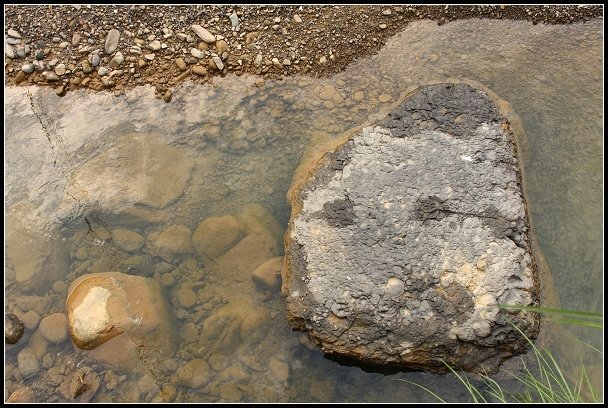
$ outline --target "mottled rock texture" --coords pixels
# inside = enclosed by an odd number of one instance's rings
[[[439,84],[420,88],[410,94],[384,119],[353,134],[335,149],[323,155],[303,179],[294,181],[290,195],[292,213],[286,238],[286,259],[283,274],[283,292],[287,299],[289,321],[293,328],[306,331],[324,353],[347,357],[367,364],[439,371],[447,370],[442,361],[469,371],[494,372],[504,359],[526,350],[526,341],[508,322],[512,322],[532,338],[538,331],[538,318],[530,312],[499,310],[497,304],[528,306],[537,303],[538,285],[528,238],[528,220],[522,192],[514,138],[508,123],[485,93],[465,84]]]

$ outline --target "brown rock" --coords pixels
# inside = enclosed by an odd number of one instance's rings
[[[179,381],[186,386],[192,388],[199,388],[209,382],[211,375],[209,365],[205,360],[199,359],[194,359],[185,364],[179,371],[178,374]]]
[[[44,337],[51,343],[61,343],[67,339],[67,318],[65,314],[61,313],[55,313],[50,315],[43,318],[40,322],[39,330]]]
[[[154,244],[157,254],[168,262],[172,262],[174,257],[188,254],[192,251],[191,232],[187,226],[183,225],[172,225],[161,232]]]
[[[177,66],[181,71],[185,71],[188,67],[184,60],[181,58],[179,58],[175,60],[175,63]]]
[[[127,252],[135,252],[139,250],[143,245],[145,241],[144,237],[137,233],[129,230],[123,229],[114,229],[111,234],[113,242],[121,249]]]
[[[192,242],[196,251],[200,255],[215,258],[224,253],[240,240],[244,236],[243,227],[237,218],[231,215],[223,215],[225,216],[210,217],[202,221],[197,227],[192,235]]]
[[[192,72],[197,75],[202,76],[208,75],[207,74],[208,72],[206,68],[199,65],[196,65],[192,67]]]
[[[281,290],[281,272],[283,264],[283,257],[279,256],[271,259],[263,263],[254,270],[251,276],[257,287],[263,291],[269,291],[275,293]]]
[[[9,403],[32,403],[36,402],[36,398],[31,388],[23,386],[12,392],[7,401]]]

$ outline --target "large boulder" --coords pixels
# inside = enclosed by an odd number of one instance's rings
[[[121,367],[131,368],[137,364],[138,355],[142,354],[145,348],[161,349],[165,355],[171,355],[173,346],[172,331],[173,319],[168,305],[158,282],[150,278],[129,275],[118,272],[104,272],[84,275],[75,280],[70,286],[66,303],[69,333],[75,345],[84,350],[92,350],[89,354],[92,358]]]
[[[528,221],[521,186],[514,139],[508,123],[485,93],[464,84],[440,84],[420,88],[410,94],[384,119],[349,136],[304,172],[307,176],[294,181],[290,194],[292,212],[286,239],[286,260],[283,275],[283,292],[287,299],[289,321],[293,328],[306,331],[325,353],[347,357],[364,363],[438,371],[447,370],[443,362],[471,371],[495,371],[503,359],[526,350],[526,341],[509,322],[533,338],[538,332],[538,318],[533,312],[500,310],[498,304],[529,306],[537,302],[538,284],[528,237]]]

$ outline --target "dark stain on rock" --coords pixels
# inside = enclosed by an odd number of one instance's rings
[[[351,201],[346,199],[324,203],[321,217],[327,221],[330,226],[335,227],[345,227],[353,224],[356,217],[353,211],[353,205]]]

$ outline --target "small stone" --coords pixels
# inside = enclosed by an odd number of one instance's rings
[[[176,36],[179,40],[184,41],[186,40],[187,36],[185,33],[180,33],[182,32],[178,33],[177,32]]]
[[[224,66],[224,65],[220,57],[216,56],[213,56],[211,60],[219,71],[223,70]]]
[[[380,25],[379,23],[379,28],[383,30],[387,28],[387,25],[383,23],[381,23]]]
[[[281,287],[281,279],[280,275],[283,262],[283,257],[275,257],[265,262],[259,266],[252,272],[251,276],[258,289],[275,293],[279,291]]]
[[[5,55],[9,58],[15,58],[15,53],[13,48],[9,43],[5,44]]]
[[[327,62],[327,58],[324,56],[322,56],[319,60],[319,64],[322,65],[326,64]]]
[[[32,349],[28,347],[23,349],[19,352],[17,357],[19,370],[24,378],[27,378],[37,374],[40,369],[40,366],[36,355]]]
[[[141,47],[137,46],[138,45],[134,45],[129,48],[129,53],[136,55],[140,55],[142,54],[142,50]]]
[[[289,377],[289,366],[286,362],[281,361],[274,357],[272,357],[269,363],[270,369],[273,375],[277,381],[282,382],[286,382]]]
[[[147,48],[153,51],[157,51],[161,49],[161,44],[159,40],[156,40],[147,45]]]
[[[201,359],[193,359],[184,365],[178,372],[178,377],[181,383],[191,388],[199,388],[208,383],[210,379],[210,368],[207,362]]]
[[[62,313],[54,313],[42,319],[39,326],[39,330],[46,340],[52,343],[61,343],[67,339],[67,327],[68,327],[66,315]]]
[[[392,98],[392,96],[388,94],[381,94],[378,98],[380,102],[385,103],[389,102]]]
[[[70,43],[63,41],[65,42],[61,42],[59,45],[60,48],[63,49],[67,48],[69,44]]]
[[[119,31],[115,29],[111,29],[108,33],[106,37],[105,44],[105,49],[106,53],[111,54],[115,51],[118,45],[119,40],[120,36],[120,32]]]
[[[216,40],[215,36],[212,34],[207,30],[201,26],[196,24],[191,26],[191,28],[200,39],[209,44],[213,44]]]
[[[123,54],[119,51],[120,52],[117,52],[110,62],[110,66],[114,68],[118,68],[124,62],[124,58]]]
[[[98,54],[93,54],[91,58],[91,64],[93,67],[97,67],[98,66],[100,62],[100,58]]]
[[[78,33],[74,33],[72,37],[72,38],[71,42],[72,46],[76,47],[80,42],[82,38],[82,36]]]
[[[57,75],[61,76],[65,74],[66,72],[66,68],[65,64],[62,63],[57,65],[54,70]]]
[[[18,47],[16,50],[17,56],[20,58],[25,58],[26,54],[25,49],[24,47]]]
[[[184,60],[185,59],[179,58],[175,60],[176,67],[177,66],[181,71],[185,71],[188,67],[188,66]]]
[[[195,57],[196,58],[201,59],[205,57],[205,53],[204,52],[199,50],[195,48],[192,48],[190,51],[191,55]]]
[[[82,61],[81,65],[84,74],[88,74],[92,72],[93,70],[92,66],[90,62],[85,60],[86,61]]]
[[[20,39],[16,39],[9,37],[7,38],[5,38],[6,44],[11,45],[17,45],[21,43],[21,41]]]
[[[24,73],[30,74],[30,73],[34,72],[34,65],[31,63],[27,63],[29,64],[24,64],[21,69]]]
[[[245,35],[245,44],[248,45],[249,45],[254,42],[258,38],[259,34],[259,32],[257,31],[252,31],[254,32],[250,32]]]
[[[47,353],[42,359],[42,367],[48,370],[48,369],[52,367],[54,362],[53,359],[52,355],[49,353]]]
[[[59,77],[53,72],[46,72],[45,77],[46,80],[50,82],[59,80]]]
[[[24,332],[24,324],[14,313],[10,313],[5,316],[5,342],[8,344],[14,344],[18,342]]]
[[[73,376],[69,384],[69,396],[78,402],[85,403],[90,401],[99,388],[100,382],[99,376],[89,367],[81,367]]]
[[[62,97],[66,95],[68,89],[68,85],[67,84],[63,84],[65,85],[62,85],[57,88],[56,89],[56,95]]]
[[[225,40],[220,40],[216,42],[216,48],[218,52],[219,53],[221,54],[227,50],[228,46]]]
[[[118,384],[118,377],[113,371],[109,370],[105,373],[104,378],[104,382],[106,389],[111,390],[115,389]]]
[[[139,234],[135,232],[129,230],[123,229],[116,229],[112,231],[112,241],[121,249],[125,251],[130,253],[138,251],[144,244],[145,238]]]
[[[103,76],[107,75],[110,71],[110,69],[106,67],[99,67],[98,71],[99,76]]]
[[[37,328],[40,321],[40,315],[33,311],[31,310],[27,312],[21,317],[21,319],[27,329],[32,331],[36,329]]]
[[[282,69],[283,67],[283,65],[279,62],[278,58],[274,57],[276,58],[272,58],[272,63],[274,67],[278,69]]]
[[[61,42],[61,38],[59,37],[53,37],[52,40],[53,43],[57,43]]]
[[[172,98],[172,92],[170,89],[166,91],[163,97],[163,101],[167,103],[171,102]]]
[[[192,67],[192,72],[197,75],[202,76],[208,75],[207,74],[207,70],[206,68],[199,65],[196,65]]]
[[[148,65],[147,61],[143,59],[139,59],[137,62],[138,66],[140,69],[144,68]],[[155,54],[152,54],[152,58],[154,55]]]
[[[188,288],[181,288],[176,291],[176,299],[179,305],[180,306],[186,309],[189,309],[195,305],[197,301],[196,295],[192,289]]]
[[[163,286],[168,288],[173,286],[176,283],[173,274],[169,273],[163,273],[161,277],[161,283]]]
[[[22,37],[16,30],[10,29],[7,32],[7,34],[11,37],[21,39]]]
[[[282,62],[282,65],[285,66],[289,66],[291,65],[291,61],[289,59],[285,58]]]
[[[43,50],[38,50],[37,52],[36,50],[35,56],[36,60],[40,60],[44,59],[45,55],[45,54]]]
[[[21,71],[19,71],[15,76],[15,83],[19,84],[19,83],[23,82],[26,78],[27,74],[25,72]]]
[[[254,60],[254,64],[256,67],[260,67],[262,64],[263,58],[262,54],[258,54],[255,58]]]
[[[11,394],[6,402],[13,403],[33,403],[37,401],[33,392],[30,387],[25,386],[20,387]]]
[[[44,63],[41,61],[36,60],[31,63],[33,64],[36,71],[43,71],[44,69]]]
[[[296,13],[293,17],[293,21],[296,23],[302,23],[302,21],[301,17],[297,14]]]
[[[233,12],[229,17],[229,18],[231,22],[232,27],[236,28],[237,27],[239,26],[239,19],[236,13]]]
[[[387,16],[392,14],[391,10],[390,9],[386,9],[382,11],[382,15],[383,15]]]
[[[152,61],[155,59],[155,54],[144,54],[144,58],[147,60]]]
[[[237,388],[235,384],[227,383],[220,386],[220,397],[226,401],[235,402],[239,402],[242,398],[242,392]]]
[[[56,58],[52,59],[49,63],[49,66],[52,67],[56,66],[59,62],[60,61]]]

